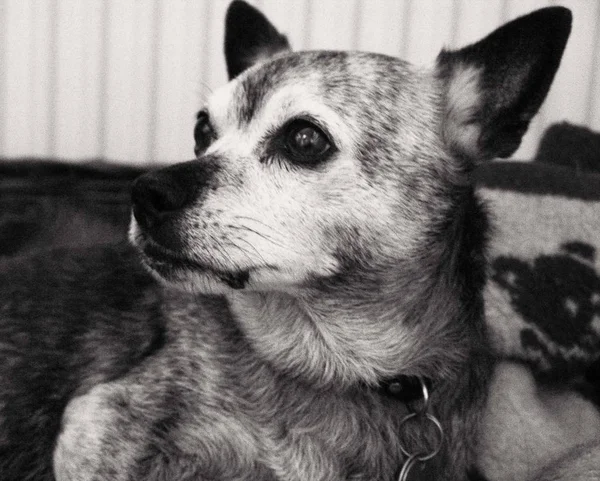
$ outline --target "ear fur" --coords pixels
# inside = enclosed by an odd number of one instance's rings
[[[445,114],[443,133],[445,140],[454,151],[473,160],[484,160],[496,157],[508,157],[516,151],[531,120],[537,112],[548,92],[558,67],[571,30],[572,16],[570,11],[562,6],[541,9],[505,24],[480,41],[456,51],[442,51],[437,58],[437,73],[446,85]]]
[[[285,35],[280,34],[277,30],[262,13],[252,6],[241,0],[234,0],[230,5],[227,11],[225,21],[225,55],[229,79],[233,79],[249,67],[279,52],[291,49]]]

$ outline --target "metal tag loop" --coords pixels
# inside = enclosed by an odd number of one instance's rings
[[[413,466],[419,461],[416,455],[412,455],[414,456],[409,456],[402,467],[401,471],[399,475],[398,481],[405,481],[408,479],[408,475]]]
[[[431,449],[429,453],[421,453],[416,456],[419,461],[426,461],[434,457],[440,452],[443,442],[444,436],[444,432],[440,422],[436,417],[429,413],[422,414],[418,413],[410,413],[400,423],[401,426],[410,420],[419,417],[428,420],[435,427],[437,434],[436,444]],[[411,457],[416,455],[409,453],[401,444],[400,449],[405,456]]]
[[[417,462],[424,462],[429,460],[436,456],[441,450],[444,439],[444,431],[442,425],[434,415],[429,412],[430,408],[430,400],[429,393],[424,381],[420,379],[423,393],[423,403],[420,409],[415,410],[404,417],[400,422],[400,428],[412,420],[420,420],[424,429],[427,423],[432,424],[437,434],[434,444],[429,451],[422,451],[415,453],[411,453],[400,443],[400,448],[403,454],[407,457],[403,465],[399,475],[398,481],[406,481],[410,471]]]

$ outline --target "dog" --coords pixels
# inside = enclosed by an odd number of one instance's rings
[[[504,25],[479,42],[458,50],[442,50],[432,69],[420,69],[385,55],[351,52],[292,52],[286,39],[257,9],[235,0],[226,13],[225,55],[230,82],[210,96],[194,127],[196,159],[142,175],[133,183],[130,245],[50,251],[0,264],[0,470],[2,481],[125,480],[473,480],[481,478],[478,448],[495,364],[484,319],[483,291],[486,280],[486,245],[491,231],[487,210],[474,191],[471,173],[480,162],[513,154],[550,88],[570,32],[571,13],[561,6],[542,9]],[[544,470],[558,480],[586,479],[594,451],[582,447]]]

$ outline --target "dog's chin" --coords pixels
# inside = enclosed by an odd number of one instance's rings
[[[249,271],[228,272],[224,271],[219,271],[192,261],[177,258],[173,260],[149,255],[142,250],[141,255],[143,263],[153,276],[166,285],[194,293],[211,294],[223,294],[231,290],[241,290],[246,288],[249,277]]]
[[[156,241],[134,224],[130,231],[130,241],[138,252],[142,263],[149,272],[163,284],[193,293],[212,294],[225,294],[239,290],[267,292],[271,291],[292,293],[305,289],[311,279],[329,277],[335,273],[335,263],[322,263],[317,271],[306,266],[317,264],[309,259],[302,263],[277,265],[271,264],[237,267],[226,267],[214,260],[206,260],[167,248]],[[204,257],[211,259],[209,255]]]
[[[208,263],[182,255],[174,253],[142,235],[138,235],[132,242],[138,251],[143,265],[148,269],[151,274],[161,282],[169,286],[196,293],[211,294],[223,294],[233,289],[238,290],[246,288],[250,278],[250,269],[234,269],[228,270],[214,267]]]
[[[292,272],[280,270],[272,266],[230,270],[218,269],[203,263],[164,252],[159,248],[150,244],[143,247],[137,246],[143,263],[153,276],[166,285],[185,291],[210,295],[225,295],[233,291],[278,292],[296,293],[306,287],[306,275],[296,275]]]

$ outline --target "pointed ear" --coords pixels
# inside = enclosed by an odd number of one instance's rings
[[[233,79],[249,67],[281,51],[291,49],[285,35],[280,34],[264,15],[254,7],[241,0],[234,0],[230,5],[227,11],[225,21],[225,55],[229,79]]]
[[[445,97],[443,133],[445,140],[456,153],[474,160],[484,160],[496,157],[508,157],[516,151],[532,118],[537,112],[547,94],[559,65],[571,28],[572,16],[568,9],[561,7],[548,7],[519,18],[501,27],[482,40],[457,51],[442,51],[437,60],[437,73],[444,83]]]

